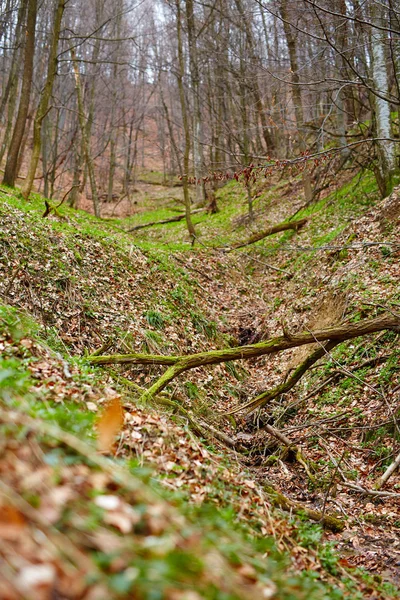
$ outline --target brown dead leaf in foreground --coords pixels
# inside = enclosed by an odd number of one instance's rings
[[[120,397],[116,395],[106,406],[103,411],[97,422],[98,440],[98,447],[101,452],[110,452],[113,448],[115,437],[121,430],[124,423],[124,417]]]

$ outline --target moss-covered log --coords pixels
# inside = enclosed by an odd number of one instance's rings
[[[140,353],[121,355],[93,356],[88,357],[88,361],[93,365],[120,364],[166,365],[171,367],[141,396],[144,401],[161,392],[175,377],[188,370],[199,367],[218,364],[234,360],[250,359],[311,343],[329,341],[338,343],[349,339],[387,329],[400,330],[400,318],[393,315],[383,315],[373,319],[365,319],[356,323],[338,325],[314,332],[307,332],[292,334],[287,332],[283,335],[255,344],[231,348],[203,352],[190,355],[172,356],[138,354]]]
[[[264,485],[264,489],[272,501],[272,504],[284,510],[304,515],[311,520],[318,522],[325,528],[335,532],[339,532],[343,531],[345,524],[338,518],[320,511],[306,507],[302,504],[291,499],[277,491],[272,485],[268,483]]]
[[[183,357],[179,356],[169,356],[155,355],[140,353],[121,355],[122,354],[106,355],[98,355],[94,353],[88,357],[88,361],[93,365],[116,364],[122,364],[127,363],[131,364],[152,365],[173,365],[179,361]]]
[[[183,213],[169,218],[157,221],[154,221],[142,224],[137,225],[125,231],[128,233],[136,231],[141,229],[164,224],[181,221],[185,219],[186,215],[187,214]],[[205,208],[200,208],[191,211],[191,214],[196,214],[200,212],[204,212]]]
[[[294,221],[285,221],[253,235],[246,241],[238,242],[230,247],[227,252],[244,247],[248,246],[276,233],[282,232],[288,230],[294,230],[296,231],[303,227],[308,219],[304,218]]]
[[[328,352],[341,342],[338,341],[330,341],[319,347],[311,354],[298,366],[290,377],[284,382],[271,389],[264,392],[245,404],[237,407],[228,413],[227,414],[232,415],[242,411],[251,412],[257,408],[263,406],[281,394],[286,393],[292,389],[296,383],[300,380],[310,367],[314,364]]]

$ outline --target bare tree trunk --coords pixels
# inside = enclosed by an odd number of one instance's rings
[[[6,165],[3,180],[3,184],[14,187],[17,174],[18,158],[25,129],[29,108],[30,99],[33,75],[33,62],[35,46],[35,34],[37,14],[37,0],[29,0],[26,31],[26,36],[24,56],[24,67],[19,107],[10,146],[8,152]]]
[[[0,151],[0,164],[2,161],[5,153],[9,145],[12,132],[13,128],[13,123],[17,100],[18,92],[18,80],[16,76],[11,84],[11,88],[9,94],[9,100],[7,110],[7,119],[6,128]]]
[[[190,68],[190,73],[193,96],[193,152],[194,172],[196,181],[200,180],[200,184],[196,182],[196,204],[204,204],[205,194],[204,184],[202,180],[204,163],[203,150],[201,142],[202,132],[202,122],[200,100],[200,81],[198,61],[196,36],[193,0],[186,0],[186,17],[188,36],[188,45]]]
[[[267,124],[266,111],[259,86],[256,73],[254,73],[252,68],[251,79],[251,87],[254,98],[255,109],[261,123],[263,136],[265,143],[267,152],[271,154],[274,150],[273,140],[269,131]],[[254,70],[255,72],[258,60],[256,54],[254,38],[250,23],[246,14],[241,0],[234,0],[242,20],[243,27],[245,28],[247,45],[249,50],[250,58],[253,63]]]
[[[20,53],[20,48],[22,37],[23,23],[25,19],[28,0],[23,0],[19,6],[16,29],[15,32],[15,47],[13,52],[9,75],[5,89],[1,99],[0,110],[0,120],[2,119],[8,100],[10,94],[14,88],[17,88],[16,81],[16,77],[18,64],[18,60]]]
[[[301,94],[301,89],[299,85],[298,63],[296,41],[289,20],[288,4],[287,0],[281,0],[280,8],[280,12],[283,22],[283,26],[287,43],[291,70],[292,88],[292,94],[294,105],[296,123],[299,140],[299,149],[301,153],[305,152],[307,149],[303,133],[304,116],[302,99]],[[312,202],[312,188],[310,175],[305,168],[302,175],[303,186],[306,203]]]
[[[388,195],[391,191],[393,186],[393,178],[396,168],[396,156],[394,143],[388,139],[391,138],[391,128],[390,103],[380,96],[388,96],[389,92],[388,74],[386,63],[384,39],[385,33],[380,30],[373,27],[371,39],[372,49],[372,76],[375,88],[381,94],[374,97],[376,120],[377,137],[383,139],[377,142],[379,166],[379,179],[378,183],[383,197]],[[371,20],[379,25],[385,24],[385,9],[384,5],[373,2],[371,6]]]
[[[165,100],[163,92],[161,88],[161,82],[160,85],[160,96],[165,115],[167,124],[168,131],[170,139],[170,143],[174,154],[176,158],[180,176],[181,176],[183,180],[183,171],[178,147],[175,138],[173,127],[169,113],[168,107]]]
[[[57,51],[60,34],[61,24],[65,6],[65,0],[59,0],[56,10],[53,25],[53,34],[51,42],[45,86],[42,92],[39,104],[34,121],[33,144],[33,148],[27,176],[22,192],[24,198],[27,200],[31,192],[39,158],[41,149],[41,133],[43,121],[49,109],[49,105],[52,93],[54,81],[57,70]]]
[[[79,67],[75,51],[72,46],[70,50],[75,79],[75,86],[78,103],[79,120],[82,139],[82,145],[89,177],[91,187],[92,199],[95,216],[100,218],[99,201],[98,194],[94,171],[93,161],[91,156],[87,128],[87,123],[85,122],[85,118],[83,98],[82,87],[80,78]]]
[[[185,71],[185,66],[184,62],[182,33],[180,0],[176,0],[177,16],[176,22],[177,24],[177,40],[178,48],[179,70],[177,76],[182,117],[185,140],[183,162],[183,170],[184,172],[182,177],[186,222],[189,235],[194,242],[196,234],[195,229],[191,217],[191,205],[188,180],[189,170],[189,157],[191,144],[190,141],[190,132],[183,79]]]

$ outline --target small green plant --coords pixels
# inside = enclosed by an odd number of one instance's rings
[[[194,399],[198,398],[199,394],[199,389],[195,383],[189,381],[185,383],[185,387],[188,395],[190,399]]]
[[[216,325],[214,321],[210,321],[208,320],[200,314],[193,311],[190,313],[193,325],[197,332],[205,335],[210,339],[215,338],[217,330]]]
[[[182,287],[178,285],[171,292],[171,297],[177,302],[182,305],[185,305],[186,300],[186,296],[185,292]]]
[[[312,524],[308,521],[300,521],[297,527],[297,536],[300,545],[306,548],[316,547],[319,543],[322,537],[323,531],[322,527],[317,524]]]
[[[159,312],[155,310],[148,310],[145,315],[146,319],[150,326],[154,327],[157,329],[164,329],[167,319],[164,315]]]
[[[338,575],[338,563],[339,557],[337,553],[335,552],[333,543],[329,542],[323,545],[319,548],[318,555],[322,565],[327,571],[333,575]]]

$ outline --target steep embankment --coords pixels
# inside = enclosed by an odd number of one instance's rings
[[[141,235],[141,248],[117,228],[126,223],[103,223],[83,214],[66,211],[61,218],[41,219],[41,199],[27,205],[5,190],[1,207],[1,288],[4,304],[28,311],[39,325],[21,323],[21,313],[4,307],[2,345],[5,370],[2,420],[8,440],[2,463],[11,521],[4,579],[9,581],[7,593],[16,586],[14,597],[34,579],[28,565],[39,562],[44,568],[40,582],[47,591],[55,585],[69,598],[115,595],[150,598],[150,590],[158,590],[159,598],[183,598],[185,589],[206,598],[239,597],[356,597],[355,587],[362,586],[364,597],[384,596],[368,578],[344,575],[344,568],[358,562],[351,556],[339,562],[331,546],[321,544],[321,526],[282,518],[272,507],[265,479],[274,479],[294,499],[308,502],[308,507],[343,511],[348,524],[342,542],[362,549],[365,529],[355,511],[365,511],[357,496],[346,495],[338,474],[350,480],[361,455],[348,452],[336,469],[337,456],[360,440],[336,435],[333,445],[329,422],[359,434],[366,396],[373,401],[371,390],[354,389],[348,417],[332,413],[338,401],[318,403],[318,395],[300,409],[286,406],[305,397],[305,387],[280,399],[259,415],[259,423],[271,421],[299,444],[324,487],[314,480],[311,495],[305,471],[247,419],[234,422],[216,414],[281,381],[288,362],[298,360],[295,352],[242,365],[235,363],[195,371],[180,378],[162,402],[193,411],[194,419],[222,430],[241,452],[237,454],[218,444],[209,428],[200,430],[206,445],[187,428],[191,420],[159,408],[137,405],[138,386],[147,386],[161,372],[159,368],[126,367],[118,371],[89,368],[83,355],[105,345],[117,352],[138,351],[160,354],[179,354],[252,341],[276,333],[283,317],[291,328],[316,325],[304,317],[316,312],[323,292],[328,300],[340,291],[332,276],[342,268],[354,272],[354,251],[365,257],[365,246],[342,255],[294,261],[286,246],[293,234],[284,234],[281,245],[270,241],[249,254],[204,250],[189,254],[164,252]],[[126,419],[116,450],[117,455],[133,461],[133,475],[116,471],[99,459],[90,445],[78,446],[79,438],[94,437],[94,416],[102,405],[117,395],[121,396]],[[153,465],[151,475],[192,503],[192,508],[172,508],[143,483],[140,469],[144,462]],[[357,279],[348,282],[353,295],[346,294],[346,315],[354,317],[360,308],[372,314],[377,307],[360,306],[361,276],[374,278],[367,263],[375,261],[378,247],[370,247]],[[320,204],[310,225],[301,234],[302,244],[315,244],[331,216]],[[292,568],[309,574],[288,579],[277,550],[291,550]],[[387,333],[376,344],[371,337],[369,353],[381,347],[392,356],[395,338]],[[362,360],[349,343],[341,348],[336,360]],[[364,225],[372,222],[373,213],[341,235],[361,235]],[[36,528],[51,540],[40,553],[32,532]],[[333,232],[343,229],[347,216],[333,210]],[[370,511],[381,520],[385,514],[385,497],[377,497],[382,504]],[[335,301],[320,311],[319,325],[331,312]],[[394,271],[397,255],[386,251],[385,259]],[[321,587],[312,581],[323,576],[335,589]],[[218,232],[212,220],[210,236],[223,231],[223,217],[219,216]],[[96,586],[85,583],[85,576],[95,573]],[[272,261],[276,268],[292,272],[293,277],[264,265]],[[375,371],[370,371],[368,384],[376,389]],[[393,508],[384,525],[396,525]],[[238,522],[247,528],[243,533],[231,533]],[[75,578],[78,591],[66,592]],[[264,552],[279,563],[265,563]],[[389,429],[379,442],[389,444]],[[246,232],[242,230],[225,236],[232,239]],[[371,461],[370,446],[362,456]],[[14,421],[21,423],[16,440]],[[16,549],[23,563],[12,559]],[[49,421],[56,424],[56,430],[46,429]],[[31,535],[32,545],[20,542]],[[59,558],[59,551],[68,557],[67,563]],[[200,528],[191,525],[193,519],[200,521]],[[67,428],[71,439],[59,432]],[[316,429],[323,448],[316,443]],[[21,410],[30,416],[25,423]],[[387,598],[395,595],[386,587]],[[211,511],[214,504],[223,512]],[[251,532],[257,541],[247,539]]]

